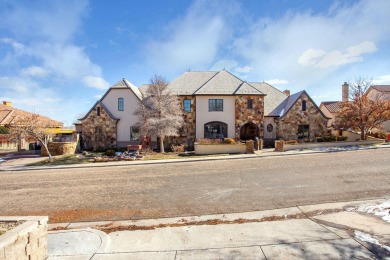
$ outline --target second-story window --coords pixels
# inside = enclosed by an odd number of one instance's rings
[[[302,100],[302,111],[306,111],[306,100]]]
[[[101,108],[99,107],[95,108],[98,110],[96,110],[97,112],[97,116],[100,116],[101,114]]]
[[[191,112],[191,100],[187,99],[186,98],[183,102],[184,111],[187,112]]]
[[[124,109],[124,102],[123,98],[118,98],[118,111],[123,111]]]
[[[247,102],[247,108],[249,109],[253,109],[253,100],[252,99],[248,99]]]
[[[223,99],[209,99],[209,111],[223,111]]]

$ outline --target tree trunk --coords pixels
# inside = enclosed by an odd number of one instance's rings
[[[366,140],[366,136],[365,129],[364,127],[360,129],[361,131],[361,140]]]
[[[164,146],[164,137],[162,136],[160,136],[160,153],[165,153]]]

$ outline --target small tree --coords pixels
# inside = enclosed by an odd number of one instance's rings
[[[135,112],[139,119],[138,127],[140,128],[141,135],[148,136],[157,136],[160,140],[160,149],[161,153],[165,153],[164,146],[164,139],[168,136],[179,136],[179,130],[183,123],[182,113],[179,101],[177,96],[172,95],[168,87],[168,82],[160,76],[153,76],[146,92],[146,96],[138,107]]]
[[[37,114],[30,114],[30,115],[22,117],[16,119],[14,123],[10,124],[9,129],[10,139],[19,142],[18,148],[19,150],[23,139],[31,139],[38,140],[43,146],[46,150],[50,161],[53,161],[53,159],[48,148],[48,142],[50,141],[53,134],[53,126],[48,119],[41,116]]]
[[[368,89],[372,86],[371,81],[363,78],[359,78],[349,84],[349,97],[350,101],[342,103],[336,127],[346,129],[350,128],[361,133],[361,140],[367,140],[367,134],[374,128],[382,128],[382,123],[390,119],[390,101],[383,99],[381,95],[368,97]]]

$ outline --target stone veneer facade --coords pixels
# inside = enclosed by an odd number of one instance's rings
[[[290,140],[298,140],[298,129],[299,125],[309,125],[309,139],[314,142],[316,138],[322,136],[326,133],[327,129],[327,118],[322,114],[320,110],[311,100],[306,94],[303,94],[297,101],[284,117],[280,119],[275,119],[277,126],[277,139]],[[306,111],[302,111],[302,100],[306,100]]]
[[[181,108],[183,112],[183,116],[184,122],[182,129],[180,132],[180,136],[176,137],[170,137],[166,143],[169,146],[173,144],[188,144],[186,145],[192,148],[194,141],[195,143],[196,131],[196,97],[194,96],[186,95],[184,96],[178,96],[179,101],[181,105]],[[191,111],[189,112],[184,111],[184,100],[191,100]]]
[[[105,149],[112,148],[117,146],[116,140],[117,134],[117,120],[112,118],[103,107],[98,104],[88,115],[82,122],[82,135],[81,140],[83,148],[87,150],[100,149],[98,148]],[[100,107],[100,116],[97,115],[97,108]],[[95,133],[100,128],[102,133]]]
[[[240,95],[235,97],[235,120],[236,134],[235,132],[236,137],[240,137],[240,127],[249,122],[256,124],[259,128],[260,138],[263,138],[263,131],[264,109],[264,96],[255,95],[253,96]],[[248,109],[247,105],[248,99],[252,99],[252,109]]]

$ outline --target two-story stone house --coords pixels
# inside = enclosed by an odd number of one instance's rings
[[[181,136],[173,139],[174,142],[192,143],[198,138],[232,138],[244,140],[262,138],[270,140],[280,139],[313,139],[317,136],[322,136],[326,131],[326,124],[328,119],[319,109],[308,94],[304,91],[291,95],[280,91],[266,83],[247,82],[240,79],[226,70],[220,71],[187,71],[169,84],[172,94],[177,95],[182,105],[184,125],[181,131]],[[86,148],[92,148],[112,146],[120,147],[138,142],[138,133],[135,126],[137,119],[133,114],[135,109],[144,96],[148,85],[142,85],[139,89],[127,81],[122,80],[109,89],[106,93],[80,121],[82,125],[82,136]]]

